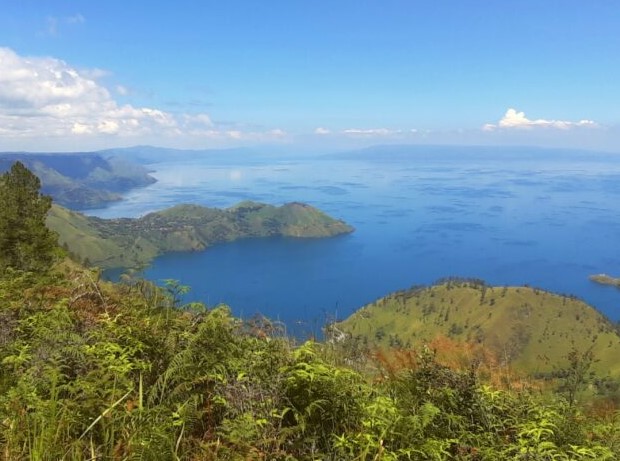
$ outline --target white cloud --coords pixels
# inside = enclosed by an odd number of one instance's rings
[[[381,127],[379,128],[350,128],[338,130],[321,126],[313,130],[314,136],[327,137],[329,134],[329,139],[343,138],[354,139],[365,139],[380,138],[383,142],[391,139],[395,140],[404,141],[408,139],[418,139],[420,132],[417,128],[407,129],[398,129]]]
[[[208,114],[190,114],[182,116],[186,125],[195,129],[204,129],[205,127],[210,128],[214,127],[214,124]]]
[[[274,141],[282,140],[287,137],[287,133],[281,129],[271,129],[273,130],[261,131],[253,131],[231,130],[222,132],[216,130],[212,130],[209,137],[215,139],[228,138],[234,140],[239,140],[259,142]]]
[[[126,87],[122,85],[116,85],[115,90],[118,95],[123,96],[127,96],[129,93],[129,89]]]
[[[314,133],[318,135],[327,135],[331,133],[331,130],[321,127],[319,127],[315,129]]]
[[[283,138],[287,136],[287,134],[284,130],[280,129],[271,129],[273,130],[269,130],[267,134],[272,136],[275,138]]]
[[[194,138],[198,142],[202,139],[270,141],[282,139],[288,135],[283,130],[248,131],[236,126],[219,129],[208,114],[173,114],[155,108],[139,107],[128,104],[119,104],[108,90],[98,82],[97,78],[108,73],[97,69],[89,71],[77,70],[61,60],[49,57],[23,57],[8,48],[0,48],[0,148],[11,140],[13,145],[21,145],[25,147],[50,138],[66,138],[69,144],[71,139],[83,142],[89,139],[135,138],[137,142],[159,142],[163,139]],[[117,85],[114,89],[115,94],[128,95],[125,86]]]
[[[501,120],[496,124],[487,123],[481,128],[485,131],[492,131],[498,129],[521,129],[544,128],[550,128],[564,130],[580,127],[596,127],[597,125],[594,121],[588,120],[582,120],[575,122],[570,121],[538,119],[534,120],[528,119],[523,112],[519,112],[513,108],[509,108]]]
[[[119,124],[117,121],[113,120],[103,120],[98,124],[97,128],[100,133],[111,134],[116,134],[119,132],[120,128]]]
[[[111,72],[102,69],[96,68],[89,69],[81,69],[77,72],[84,78],[95,80],[110,76]]]
[[[343,134],[349,135],[360,136],[386,136],[398,134],[402,133],[402,130],[393,130],[385,128],[376,128],[372,129],[347,129],[343,130]]]
[[[8,117],[12,122],[8,134],[16,137],[31,136],[35,133],[40,136],[54,135],[85,134],[128,135],[156,130],[167,130],[176,126],[176,121],[169,115],[158,110],[147,108],[137,108],[130,105],[120,106],[114,101],[106,88],[100,85],[93,79],[85,76],[62,61],[52,58],[30,58],[20,56],[8,48],[0,48],[0,121],[6,127]]]
[[[87,125],[77,122],[76,121],[71,129],[72,133],[80,135],[83,134],[91,134],[92,132],[92,128]]]

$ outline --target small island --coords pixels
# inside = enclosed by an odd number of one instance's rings
[[[599,284],[615,286],[615,287],[620,288],[620,278],[613,277],[603,273],[597,274],[589,276],[589,279],[594,282]]]
[[[220,209],[188,204],[180,205],[137,218],[102,219],[88,216],[54,205],[48,214],[47,225],[58,234],[61,245],[76,259],[87,264],[104,268],[136,268],[144,266],[157,256],[171,251],[201,251],[213,245],[245,238],[272,237],[316,238],[329,237],[353,232],[353,228],[341,220],[334,219],[316,208],[306,204],[297,202],[288,203],[278,207],[250,201],[244,201],[230,208]]]

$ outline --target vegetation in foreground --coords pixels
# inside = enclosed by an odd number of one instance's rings
[[[501,369],[482,372],[476,358],[452,349],[461,359],[457,365],[439,359],[434,346],[364,355],[336,344],[308,342],[298,346],[279,334],[278,326],[262,318],[244,322],[233,317],[225,306],[175,305],[175,299],[183,288],[171,283],[165,291],[142,281],[120,287],[99,282],[95,273],[66,262],[45,276],[13,271],[0,282],[0,362],[0,456],[7,460],[117,459],[274,460],[546,460],[618,459],[620,455],[620,415],[610,400],[591,400],[587,407],[568,393],[550,394],[535,383],[514,380],[492,385],[488,372],[502,374]],[[579,379],[578,370],[569,368],[559,383],[577,390],[585,382]]]
[[[0,456],[6,460],[320,460],[609,460],[620,458],[620,414],[611,401],[591,399],[586,407],[578,397],[588,369],[583,360],[570,361],[557,395],[542,391],[536,383],[509,380],[495,386],[480,374],[480,358],[457,353],[461,361],[444,362],[432,348],[400,349],[374,355],[338,342],[296,344],[280,334],[278,326],[262,318],[246,322],[232,317],[226,306],[179,305],[179,297],[186,289],[172,282],[162,289],[140,280],[120,286],[100,282],[96,271],[86,270],[67,260],[58,263],[57,248],[42,247],[34,271],[27,259],[36,255],[26,252],[18,260],[5,257],[11,246],[0,248]],[[27,244],[31,232],[41,232],[40,207],[31,208],[21,234]],[[0,180],[0,193],[4,193],[12,178],[5,175]],[[34,194],[34,203],[45,204],[46,199]]]

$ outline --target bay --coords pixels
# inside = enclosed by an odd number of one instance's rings
[[[158,183],[128,193],[123,201],[107,208],[88,212],[101,217],[137,216],[180,203],[193,203],[224,208],[243,200],[255,200],[277,205],[292,201],[307,202],[356,227],[354,234],[327,239],[254,239],[219,245],[198,253],[174,253],[158,257],[143,275],[158,282],[172,278],[192,288],[187,300],[229,304],[237,316],[249,317],[258,313],[283,322],[295,335],[318,335],[324,322],[345,317],[363,305],[390,292],[452,276],[481,278],[493,285],[528,285],[580,297],[614,320],[620,320],[620,290],[595,284],[587,279],[590,274],[603,272],[620,276],[620,156],[610,154],[572,151],[553,151],[530,148],[489,148],[383,147],[348,155],[316,157],[250,156],[246,158],[202,155],[150,165]]]

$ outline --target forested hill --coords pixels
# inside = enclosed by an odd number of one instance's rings
[[[94,153],[41,154],[27,153],[0,153],[0,173],[8,170],[15,161],[20,161],[40,179],[43,193],[51,196],[55,203],[74,209],[83,209],[99,207],[107,203],[121,199],[121,193],[133,188],[145,186],[154,182],[154,178],[148,174],[148,170],[143,166],[121,157]]]
[[[218,209],[192,205],[180,205],[136,219],[103,219],[91,217],[56,206],[52,206],[47,221],[48,226],[59,234],[59,241],[68,251],[80,260],[102,268],[123,267],[138,267],[146,264],[157,255],[170,251],[199,251],[215,244],[244,238],[278,236],[315,238],[333,236],[352,232],[353,228],[342,221],[334,219],[317,209],[308,205],[294,202],[279,207],[247,201],[227,209]]]

